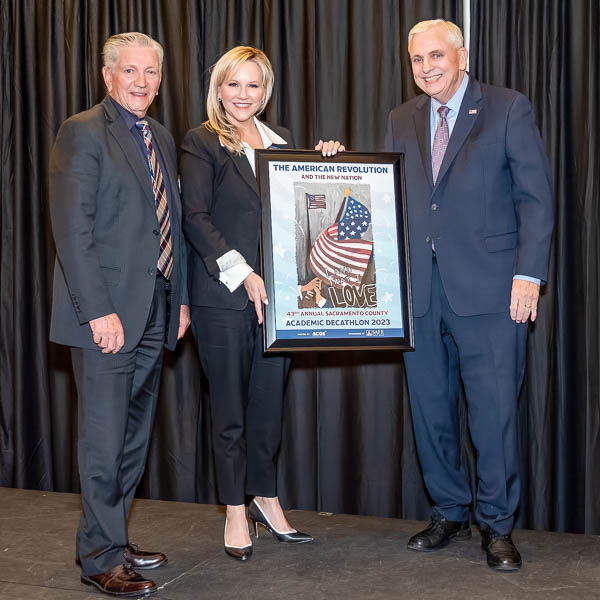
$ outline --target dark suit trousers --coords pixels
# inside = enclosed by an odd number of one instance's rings
[[[433,262],[431,299],[428,311],[423,317],[415,318],[415,352],[404,354],[417,447],[427,488],[434,502],[434,510],[453,521],[468,520],[472,500],[468,479],[461,463],[457,399],[461,377],[466,391],[469,428],[472,440],[478,453],[477,466],[478,486],[475,513],[479,525],[505,535],[512,530],[520,495],[519,452],[517,421],[517,400],[524,372],[527,325],[513,322],[508,312],[462,317],[453,312],[446,297],[435,258]]]
[[[245,495],[272,497],[277,496],[277,481],[276,462],[281,440],[283,392],[290,361],[288,357],[263,354],[262,326],[259,327],[253,303],[249,303],[243,311],[195,306],[191,308],[192,329],[197,342],[202,365],[209,382],[213,446],[219,499],[223,504],[237,505],[245,503]]]
[[[81,562],[83,575],[99,574],[123,563],[123,550],[128,542],[127,520],[135,490],[144,472],[158,393],[168,307],[168,282],[158,277],[145,332],[137,347],[129,353],[105,354],[95,350],[71,348],[73,366],[79,401],[79,429],[78,454],[83,510],[77,534],[76,553]]]

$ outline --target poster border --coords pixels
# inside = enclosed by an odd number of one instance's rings
[[[411,292],[407,205],[403,153],[371,152],[343,152],[331,157],[323,157],[321,153],[316,151],[287,150],[281,149],[273,150],[257,149],[255,153],[257,179],[262,205],[262,220],[260,240],[261,267],[269,304],[263,306],[263,335],[264,351],[268,353],[329,350],[394,350],[410,351],[414,350],[414,330]],[[271,212],[271,197],[269,168],[270,162],[296,162],[349,163],[370,165],[377,164],[392,166],[394,177],[394,189],[390,191],[395,199],[396,213],[396,230],[398,254],[398,272],[401,296],[403,331],[405,335],[398,337],[314,338],[299,338],[295,339],[277,338],[276,325],[276,314]]]

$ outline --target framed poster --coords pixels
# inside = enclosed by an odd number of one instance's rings
[[[402,154],[344,152],[325,159],[319,152],[288,150],[256,150],[257,177],[262,201],[262,270],[269,303],[264,308],[264,343],[266,352],[313,350],[374,349],[412,350],[414,346],[409,266],[409,251],[404,177],[404,158]]]

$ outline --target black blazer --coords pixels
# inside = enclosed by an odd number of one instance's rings
[[[232,249],[238,250],[254,270],[260,274],[259,242],[261,219],[261,202],[256,179],[246,156],[230,152],[220,144],[218,136],[200,125],[186,134],[183,143],[180,169],[183,211],[183,229],[189,245],[188,262],[188,274],[190,301],[193,305],[243,310],[248,302],[247,293],[242,285],[232,294],[227,287],[219,283],[219,270],[216,260]],[[288,130],[277,126],[267,126],[289,143],[277,147],[293,148],[292,136]]]
[[[101,103],[66,120],[59,130],[50,158],[50,212],[57,253],[55,266],[50,340],[70,346],[96,349],[88,321],[116,312],[124,326],[125,342],[121,352],[128,352],[138,344],[145,328],[154,292],[159,246],[158,225],[151,179],[133,138],[118,110],[107,95]],[[171,307],[166,346],[172,350],[176,343],[179,324],[180,304],[187,304],[187,259],[181,227],[181,206],[177,188],[176,151],[172,136],[160,123],[147,117],[152,132],[164,158],[173,193],[171,212],[174,264],[171,279]]]

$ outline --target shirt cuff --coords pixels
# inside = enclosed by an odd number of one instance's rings
[[[539,285],[541,284],[541,280],[536,278],[522,275],[514,275],[513,280],[516,279],[528,281],[536,284]]]
[[[325,305],[327,301],[327,299],[323,297],[322,297],[320,301],[317,304],[319,308],[323,308]]]
[[[219,280],[228,288],[230,292],[234,292],[243,282],[249,274],[253,272],[253,269],[245,262],[233,266],[226,270],[219,273]]]
[[[236,250],[232,249],[217,259],[216,260],[217,265],[222,273],[234,266],[242,263],[246,264],[246,261],[242,254]]]

